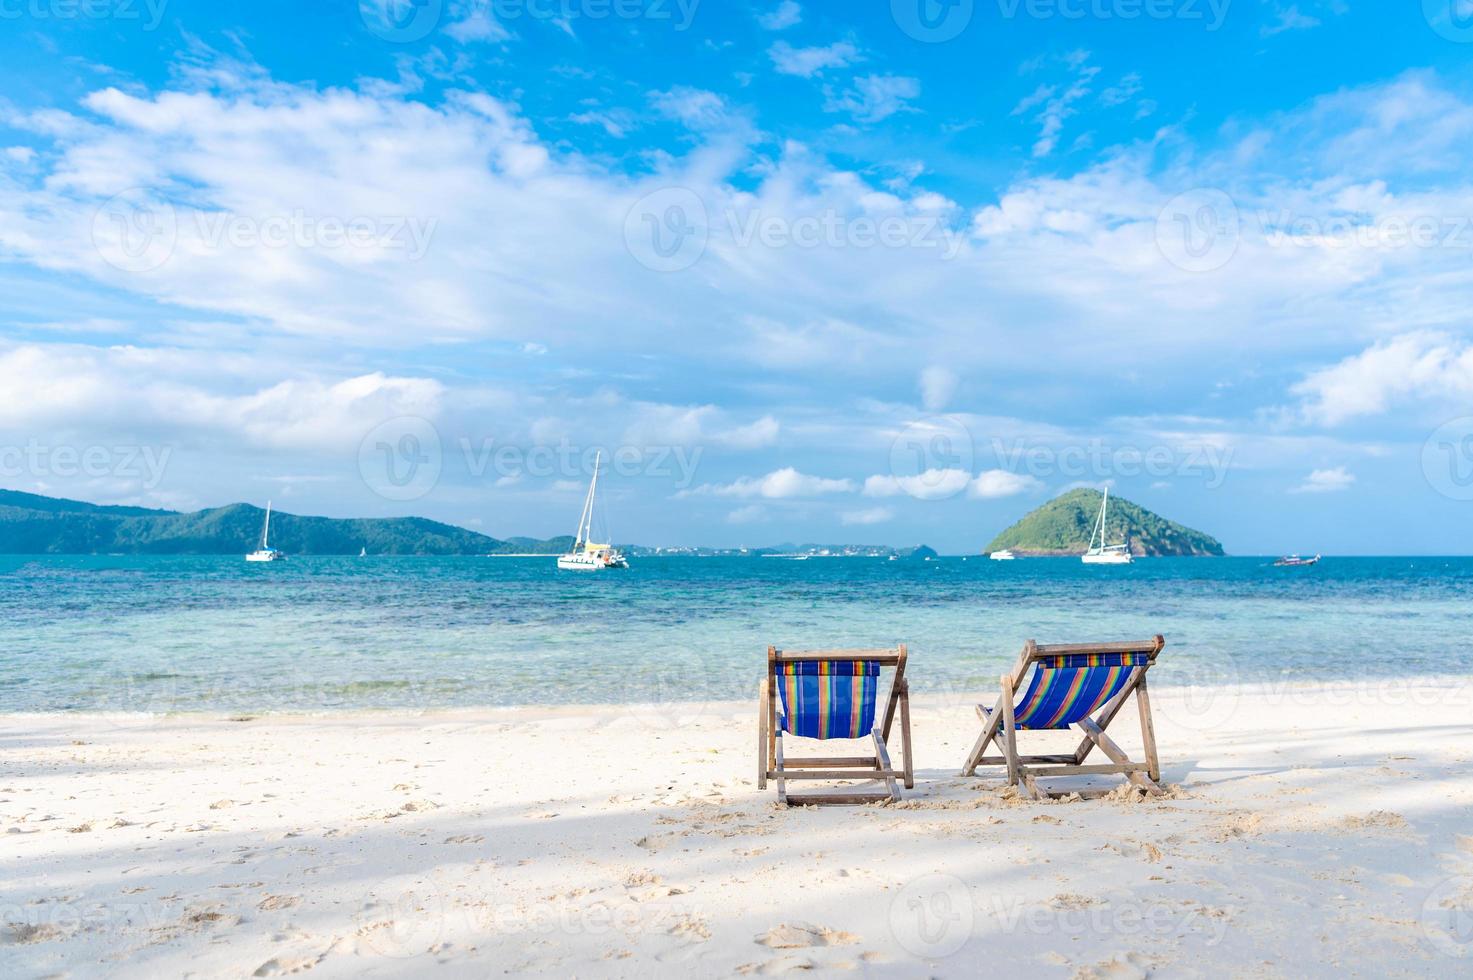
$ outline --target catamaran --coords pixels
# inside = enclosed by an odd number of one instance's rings
[[[1081,558],[1082,562],[1088,564],[1129,564],[1133,562],[1128,543],[1106,546],[1105,531],[1108,503],[1108,486],[1104,492],[1101,509],[1091,537],[1088,550]]]
[[[1004,549],[990,553],[990,560],[997,561],[1007,561],[1016,560],[1016,555],[1011,549]]]
[[[269,529],[271,510],[271,504],[268,500],[261,539],[260,548],[246,556],[246,562],[268,562],[285,560],[286,555],[282,552],[269,546]]]
[[[596,455],[593,475],[585,501],[573,547],[570,552],[557,558],[557,567],[562,570],[597,571],[613,568],[620,569],[628,568],[628,562],[624,555],[610,544],[594,543],[591,539],[593,531],[593,517],[601,456],[600,452]]]

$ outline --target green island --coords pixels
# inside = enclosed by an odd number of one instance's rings
[[[1102,492],[1082,487],[1068,492],[1042,505],[996,536],[986,548],[988,552],[1010,550],[1020,556],[1080,556],[1087,550],[1101,506]],[[1222,556],[1225,552],[1220,542],[1211,536],[1162,517],[1134,503],[1111,494],[1105,537],[1108,544],[1128,543],[1132,554],[1139,556]]]

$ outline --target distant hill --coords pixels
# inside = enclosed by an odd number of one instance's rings
[[[104,506],[0,489],[0,553],[21,554],[243,554],[256,546],[265,514],[262,509],[244,503],[190,513],[132,507]],[[290,555],[358,554],[362,548],[375,555],[478,555],[504,553],[556,554],[568,550],[572,539],[502,541],[472,531],[423,518],[345,519],[300,516],[272,511],[271,544]]]
[[[0,489],[0,554],[166,554],[243,555],[257,546],[265,513],[261,508],[241,503],[189,513],[139,507],[109,506]],[[373,555],[552,555],[567,553],[574,544],[572,535],[545,539],[514,537],[501,540],[451,525],[417,517],[350,519],[300,516],[273,510],[270,544],[289,555],[357,555],[362,549]],[[631,556],[680,555],[759,557],[772,554],[857,557],[868,556],[936,557],[929,547],[898,548],[876,545],[781,545],[767,548],[723,549],[692,547],[652,548],[620,544]]]
[[[1008,549],[1020,555],[1081,555],[1086,551],[1101,506],[1102,492],[1090,489],[1076,489],[1044,504],[998,535],[987,547],[987,552]],[[1129,501],[1112,495],[1107,517],[1106,538],[1109,545],[1127,541],[1136,556],[1222,556],[1224,552],[1221,543],[1211,536],[1163,518]]]

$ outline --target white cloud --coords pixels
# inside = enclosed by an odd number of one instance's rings
[[[934,412],[943,410],[954,394],[958,383],[957,375],[949,369],[934,365],[928,367],[921,373],[920,382],[923,406],[927,411]]]
[[[867,496],[884,498],[905,495],[924,500],[946,499],[955,496],[968,486],[972,478],[967,470],[952,468],[933,468],[917,475],[899,476],[888,474],[875,475],[866,479],[862,491]]]
[[[454,0],[449,7],[450,20],[444,32],[462,44],[476,42],[499,42],[510,40],[513,36],[497,18],[491,0]],[[406,3],[402,0],[380,0],[384,7],[412,7],[414,2]],[[403,13],[392,17],[386,22],[390,24],[401,22]]]
[[[711,91],[684,86],[677,86],[667,91],[657,91],[650,93],[651,102],[660,113],[670,118],[681,122],[693,129],[708,129],[725,124],[729,118],[727,104],[723,97]]]
[[[1301,12],[1296,4],[1292,4],[1287,7],[1278,7],[1275,12],[1275,18],[1272,23],[1263,25],[1260,29],[1260,34],[1266,38],[1283,32],[1295,30],[1305,30],[1320,26],[1321,22],[1318,18]]]
[[[1291,493],[1327,493],[1347,490],[1355,483],[1356,477],[1347,471],[1345,467],[1337,467],[1333,469],[1315,470],[1299,485],[1292,489]]]
[[[778,73],[808,78],[817,75],[827,69],[845,67],[861,59],[860,51],[850,42],[837,42],[831,45],[800,48],[779,40],[769,48],[769,55]]]
[[[26,345],[0,351],[0,388],[8,396],[0,402],[0,428],[14,431],[52,427],[90,427],[94,432],[140,430],[179,437],[206,434],[252,447],[295,450],[356,451],[363,436],[380,423],[403,415],[433,419],[441,413],[446,390],[437,380],[391,376],[375,373],[336,380],[315,377],[289,378],[264,385],[249,375],[249,364],[210,363],[216,359],[200,352],[124,347],[106,348]]]
[[[879,122],[899,112],[913,110],[908,103],[919,97],[921,89],[919,80],[913,77],[889,75],[870,75],[856,78],[851,88],[836,96],[830,96],[825,105],[826,112],[848,112],[858,121],[868,123]]]
[[[1330,427],[1358,417],[1384,414],[1397,399],[1426,398],[1465,399],[1473,395],[1473,344],[1463,345],[1442,334],[1421,332],[1403,335],[1375,345],[1332,366],[1316,371],[1291,388],[1292,393],[1302,398],[1301,413],[1306,420]]]
[[[1040,124],[1039,136],[1033,147],[1033,157],[1040,158],[1050,155],[1056,147],[1067,119],[1078,113],[1074,105],[1090,94],[1093,81],[1099,72],[1098,68],[1084,63],[1085,53],[1079,52],[1067,59],[1073,76],[1062,90],[1052,85],[1041,85],[1031,94],[1019,102],[1012,111],[1012,115],[1023,115],[1041,107],[1035,118]],[[1119,88],[1107,91],[1113,97],[1121,95]]]
[[[677,496],[708,495],[723,497],[758,497],[766,499],[783,499],[818,496],[837,493],[852,493],[855,487],[852,481],[845,479],[831,479],[804,474],[791,467],[785,467],[759,478],[742,478],[728,484],[706,484],[689,491],[683,491]]]
[[[1100,96],[1100,103],[1106,106],[1117,106],[1130,101],[1141,91],[1143,86],[1142,77],[1138,72],[1130,72],[1123,76],[1116,85],[1104,90]]]
[[[750,450],[776,445],[781,428],[779,422],[769,414],[747,425],[734,427],[719,433],[715,436],[716,440],[732,448]]]
[[[615,111],[597,111],[591,110],[573,114],[568,117],[569,121],[583,125],[592,125],[601,128],[611,137],[624,138],[634,126],[633,118],[627,112]]]
[[[634,417],[624,431],[620,442],[634,446],[700,446],[708,443],[738,450],[753,450],[775,445],[781,429],[780,423],[769,414],[748,423],[733,423],[726,412],[713,405],[681,406],[639,402],[627,404]],[[611,398],[604,407],[605,411],[625,405],[621,399]]]
[[[1043,484],[1032,476],[1016,474],[1005,470],[996,469],[982,472],[967,485],[968,496],[983,499],[1003,498],[1041,489]]]
[[[759,14],[757,19],[759,24],[763,29],[771,31],[780,31],[796,25],[802,21],[802,8],[795,0],[782,0],[777,7],[767,13]]]
[[[866,526],[884,523],[894,518],[894,511],[883,506],[855,511],[847,511],[840,514],[840,522],[846,526]]]

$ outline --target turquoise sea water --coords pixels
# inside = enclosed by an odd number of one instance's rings
[[[296,558],[284,564],[250,565],[235,557],[0,557],[0,711],[248,711],[743,699],[753,694],[768,643],[793,649],[910,644],[915,694],[991,688],[1027,638],[1056,642],[1167,635],[1169,646],[1156,676],[1158,684],[1383,677],[1405,670],[1423,674],[1473,674],[1469,636],[1473,599],[1473,558],[1329,558],[1313,569],[1274,569],[1266,558],[1150,559],[1125,568],[1088,567],[1070,559],[933,561],[646,558],[620,574],[559,573],[550,559]]]

